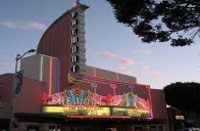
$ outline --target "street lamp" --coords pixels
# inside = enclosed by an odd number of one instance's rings
[[[26,54],[35,52],[37,50],[33,49],[30,49],[30,50],[24,53],[23,55],[17,54],[15,60],[16,60],[15,69],[15,76],[18,69],[18,64],[19,60],[23,58]]]
[[[13,80],[13,84],[11,98],[11,104],[10,109],[11,107],[10,112],[10,118],[9,131],[12,131],[14,120],[14,111],[15,97],[15,91],[16,81],[16,77],[18,69],[18,64],[19,60],[23,58],[26,54],[35,52],[37,50],[33,49],[31,49],[29,50],[22,55],[18,54],[16,55],[15,62],[16,60],[15,67],[15,72]]]

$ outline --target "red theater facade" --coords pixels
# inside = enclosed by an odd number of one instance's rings
[[[24,131],[29,130],[47,130],[52,131],[56,130],[71,131],[102,131],[111,130],[116,131],[149,130],[156,131],[167,130],[167,111],[165,105],[164,95],[162,90],[151,89],[149,85],[138,84],[137,79],[134,77],[121,74],[89,66],[86,66],[85,50],[85,32],[84,11],[89,7],[79,3],[75,3],[75,5],[56,20],[46,31],[39,42],[36,54],[22,59],[20,69],[24,71],[23,87],[20,95],[15,97],[15,120],[16,130]],[[5,74],[0,76],[2,90],[0,92],[3,99],[0,106],[4,106],[1,113],[5,115],[4,118],[0,116],[0,120],[6,122],[10,114],[5,110],[9,110],[9,101],[11,97],[11,92],[13,77],[11,74]],[[6,124],[0,128],[6,129]],[[5,86],[9,87],[4,90]]]

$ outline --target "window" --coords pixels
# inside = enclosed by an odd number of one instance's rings
[[[150,131],[156,131],[156,126],[150,126]]]
[[[51,125],[50,124],[49,129],[48,131],[55,131],[55,126]]]
[[[142,127],[135,127],[135,131],[142,131]]]
[[[39,126],[33,125],[28,125],[27,127],[27,131],[39,131]]]

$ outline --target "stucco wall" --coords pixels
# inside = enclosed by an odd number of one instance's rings
[[[41,82],[24,77],[23,79],[23,83],[21,93],[19,96],[15,96],[15,104],[14,108],[15,112],[24,112],[37,113],[41,112],[42,98],[42,93],[47,91],[47,87],[45,82]],[[13,74],[2,74],[4,75],[0,75],[0,115],[0,119],[4,119],[9,118],[10,114],[11,97],[13,85]]]
[[[19,95],[21,96],[16,96],[15,105],[15,112],[21,112],[26,113],[24,112],[35,113],[40,113],[41,111],[42,100],[42,96],[43,92],[47,92],[47,84],[43,82],[41,82],[27,78],[25,77],[23,81],[23,85],[21,94]]]

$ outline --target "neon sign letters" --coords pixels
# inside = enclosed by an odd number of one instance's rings
[[[70,63],[71,63],[70,72],[74,75],[79,78],[79,77],[83,76],[86,70],[85,64],[86,60],[85,55],[85,34],[84,25],[85,27],[84,18],[84,10],[81,8],[77,8],[77,9],[70,12],[70,17],[71,25],[70,30],[71,28],[70,41],[70,50],[71,54]]]
[[[146,100],[131,92],[128,92],[121,95],[117,95],[113,96],[110,94],[106,95],[108,96],[103,96],[92,92],[89,90],[84,90],[79,88],[75,88],[71,90],[67,90],[67,89],[62,92],[57,93],[50,95],[43,95],[43,108],[44,112],[59,113],[61,113],[67,115],[74,115],[95,116],[121,116],[138,117],[142,117],[147,118],[151,117],[150,111],[151,113],[150,103],[148,99]]]

